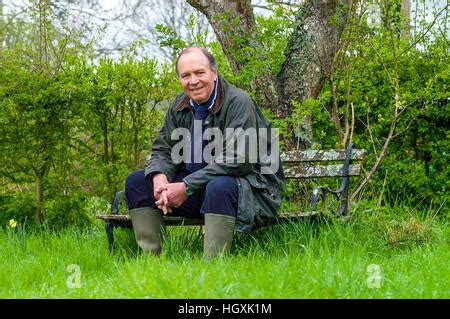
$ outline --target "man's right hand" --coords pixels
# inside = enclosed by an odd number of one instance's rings
[[[153,194],[156,201],[155,203],[159,209],[163,211],[164,215],[166,215],[171,212],[171,208],[169,207],[168,206],[168,201],[167,192],[165,188],[163,186],[168,184],[168,180],[165,174],[161,173],[159,173],[153,176],[153,184],[154,194]]]

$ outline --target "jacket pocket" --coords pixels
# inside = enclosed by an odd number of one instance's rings
[[[253,188],[262,189],[266,189],[267,187],[267,181],[263,177],[258,175],[258,174],[251,172],[251,173],[245,176],[245,178]]]

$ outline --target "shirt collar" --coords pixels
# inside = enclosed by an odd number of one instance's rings
[[[218,80],[217,78],[214,82],[214,88],[209,98],[206,102],[199,104],[191,99],[189,99],[189,102],[190,104],[195,110],[200,109],[205,109],[210,110],[214,104],[216,100],[217,96],[217,92]]]

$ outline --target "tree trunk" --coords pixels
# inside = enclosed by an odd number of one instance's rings
[[[46,140],[42,145],[43,154],[42,161],[42,165],[35,168],[33,170],[35,177],[35,194],[36,208],[35,212],[34,217],[36,223],[40,223],[42,219],[42,210],[44,203],[44,182],[48,175],[51,167],[52,159],[51,154],[50,156],[47,148],[49,143]]]
[[[342,31],[343,19],[336,16],[338,7],[344,5],[338,0],[307,0],[297,14],[293,32],[290,37],[285,55],[286,59],[278,76],[270,74],[256,74],[252,84],[259,98],[265,102],[265,106],[271,109],[278,119],[287,119],[292,113],[292,100],[302,103],[308,98],[317,98],[326,77],[330,70]],[[187,2],[204,14],[212,25],[218,39],[230,63],[232,70],[236,73],[240,72],[246,64],[246,53],[261,45],[254,40],[256,31],[254,14],[249,0],[187,0]],[[308,148],[312,141],[312,114],[308,114],[301,126],[306,133],[302,142],[302,148]],[[286,144],[288,148],[292,148],[295,140],[291,138]]]
[[[218,39],[234,73],[239,73],[245,65],[245,58],[237,54],[245,52],[249,46],[255,30],[255,20],[250,0],[186,0],[189,4],[204,14],[213,28]]]
[[[48,175],[51,163],[51,157],[47,156],[45,160],[43,165],[36,171],[35,186],[35,193],[36,207],[35,214],[34,218],[36,223],[40,223],[42,219],[42,210],[44,203],[44,180]]]
[[[35,183],[35,192],[36,208],[34,218],[36,223],[40,223],[42,215],[43,197],[43,190],[42,183],[43,179],[42,176],[36,176]]]
[[[402,4],[401,11],[402,15],[401,28],[401,39],[405,41],[408,41],[410,34],[410,21],[411,1],[409,0],[402,0]]]
[[[5,26],[3,13],[3,9],[4,3],[3,5],[3,0],[0,0],[0,30],[3,30],[1,31],[0,32],[0,54],[2,53],[4,40],[4,34],[2,33],[6,32],[4,30]]]
[[[337,15],[337,9],[340,5],[337,0],[326,0],[318,1],[310,0],[305,2],[297,14],[294,30],[289,40],[286,52],[286,59],[278,78],[279,85],[283,118],[290,116],[292,111],[291,100],[295,100],[302,103],[308,98],[317,98],[322,88],[324,81],[330,73],[342,31],[343,27],[343,17]],[[301,148],[309,148],[313,140],[312,127],[313,114],[309,111],[300,125],[298,134],[301,138]]]

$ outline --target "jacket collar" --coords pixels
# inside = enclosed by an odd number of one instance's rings
[[[222,80],[219,74],[218,78],[217,93],[217,97],[212,107],[209,109],[211,113],[215,114],[216,113],[221,109],[223,103],[224,91],[222,83]],[[185,109],[192,110],[192,106],[190,105],[190,101],[189,97],[185,94],[183,94],[183,96],[180,102],[176,105],[175,110],[176,112],[181,111]]]

